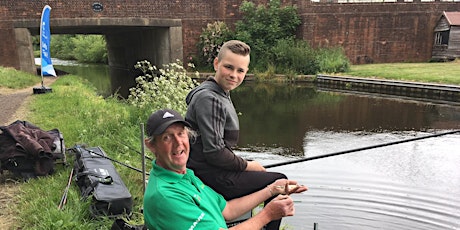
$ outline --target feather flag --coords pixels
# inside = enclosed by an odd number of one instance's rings
[[[40,39],[41,53],[40,51],[41,63],[41,74],[43,78],[44,74],[46,76],[57,76],[51,61],[50,50],[50,44],[51,36],[49,22],[51,6],[47,5],[43,8],[41,19]]]

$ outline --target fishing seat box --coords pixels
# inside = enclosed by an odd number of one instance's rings
[[[77,146],[72,149],[75,151],[75,158],[74,169],[76,174],[75,179],[76,183],[80,190],[83,199],[86,199],[92,195],[92,201],[90,207],[90,212],[93,217],[102,216],[116,217],[123,216],[130,216],[132,212],[133,199],[129,191],[116,170],[112,162],[101,147],[95,147],[85,148]]]

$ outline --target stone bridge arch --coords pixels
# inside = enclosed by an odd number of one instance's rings
[[[134,70],[134,66],[137,61],[146,60],[150,61],[154,65],[159,66],[179,60],[183,60],[182,24],[180,19],[125,18],[61,18],[61,19],[50,19],[50,30],[52,35],[59,34],[97,34],[104,35],[107,43],[108,59],[112,85],[122,86],[122,88],[112,90],[117,91],[122,95],[127,95],[129,87],[134,85],[134,80],[137,73]],[[15,20],[13,23],[17,49],[18,49],[20,69],[26,71],[35,73],[35,68],[31,35],[32,36],[40,34],[39,27],[40,24],[38,20]]]

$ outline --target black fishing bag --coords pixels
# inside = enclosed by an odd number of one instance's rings
[[[83,199],[86,199],[92,195],[92,201],[90,207],[90,212],[93,217],[102,216],[115,217],[123,215],[130,216],[132,212],[132,207],[133,203],[132,196],[116,170],[113,164],[101,147],[93,147],[85,148],[78,145],[71,149],[75,152],[75,158],[74,169],[76,174],[75,179],[76,183],[80,190]]]
[[[31,123],[26,121],[18,120],[7,126],[0,126],[0,174],[4,171],[10,171],[16,176],[26,179],[34,178],[38,176],[46,176],[54,173],[56,163],[65,163],[66,159],[65,147],[63,135],[58,129],[54,129],[47,131],[43,130]]]

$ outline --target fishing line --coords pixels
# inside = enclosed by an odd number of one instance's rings
[[[120,145],[124,146],[131,150],[136,152],[137,153],[142,156],[142,155],[147,159],[151,161],[155,160],[151,157],[148,157],[150,156],[144,154],[133,147],[128,145],[115,140],[116,143]]]
[[[460,130],[456,130],[454,131],[446,132],[437,134],[429,135],[421,137],[412,138],[398,141],[381,144],[365,147],[359,148],[343,151],[332,153],[321,155],[310,157],[285,162],[270,164],[263,167],[268,168],[269,168],[281,166],[291,164],[303,162],[313,160],[329,157],[355,152],[371,149],[383,147],[397,144],[409,142],[419,140],[447,135],[451,134],[458,133],[460,132]]]

